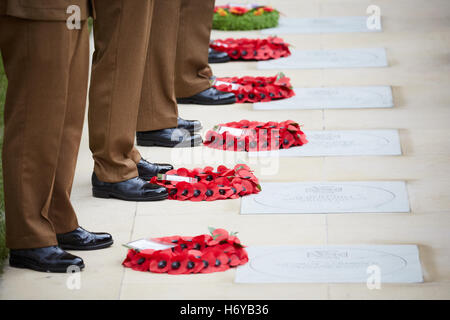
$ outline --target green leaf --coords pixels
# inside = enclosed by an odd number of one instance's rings
[[[217,229],[213,227],[212,227],[208,227],[208,229],[212,236],[213,232]]]
[[[259,183],[256,187],[261,191],[262,189],[261,185]]]

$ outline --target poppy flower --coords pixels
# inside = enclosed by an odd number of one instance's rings
[[[208,235],[199,235],[201,236],[197,236],[192,239],[193,249],[193,250],[197,250],[200,251],[204,249],[205,249],[207,243],[211,240],[212,240],[212,236]]]
[[[240,195],[244,195],[251,194],[255,191],[254,190],[253,186],[251,182],[246,180],[242,180],[241,182],[242,190],[240,193]]]
[[[218,250],[214,252],[215,257],[215,261],[213,267],[214,272],[219,272],[227,270],[230,268],[229,263],[228,265],[229,260],[228,256],[224,253],[219,250]]]
[[[176,254],[172,255],[167,273],[172,274],[182,274],[187,273],[187,260],[188,254],[183,252],[184,253]]]
[[[229,260],[228,264],[232,267],[234,267],[240,265],[241,261],[239,257],[238,258],[237,254],[232,254],[229,256]]]
[[[186,266],[186,273],[190,274],[191,273],[198,273],[204,268],[203,261],[201,258],[203,252],[195,250],[192,250],[188,252],[188,255],[185,261],[183,262]]]
[[[244,170],[251,171],[251,169],[248,165],[244,164],[236,164],[234,168],[235,171]]]
[[[171,263],[171,254],[170,254],[166,251],[161,251],[155,254],[154,254],[150,262],[149,269],[151,272],[158,273],[164,273],[168,271],[170,267]]]
[[[264,12],[264,8],[260,8],[256,10],[255,10],[253,14],[256,16],[261,16]]]
[[[184,201],[190,198],[194,195],[194,189],[192,184],[187,182],[182,181],[177,183],[176,187],[177,193],[176,191],[176,196],[178,200]]]
[[[135,250],[129,249],[127,255],[125,259],[122,263],[124,266],[129,267],[130,267],[130,269],[133,264],[133,257],[138,253]]]
[[[138,254],[135,258],[136,259],[137,259],[131,268],[136,271],[147,271],[149,270],[150,260]]]
[[[204,171],[200,173],[201,181],[202,182],[206,184],[207,184],[212,181],[216,178],[218,174],[215,171],[214,173],[214,168],[210,167],[206,167],[202,170]]]
[[[246,145],[247,137],[238,137],[235,142],[235,146],[234,151],[238,151],[238,152],[247,150],[246,149]]]
[[[240,58],[241,57],[241,53],[239,49],[233,49],[231,50],[230,50],[228,54],[230,58],[236,60]]]
[[[213,268],[214,265],[216,261],[216,259],[215,255],[210,248],[206,248],[210,250],[208,250],[204,252],[201,258],[202,260],[203,265],[203,269],[199,272],[202,273],[212,273],[216,271]]]
[[[206,187],[207,189],[205,193],[206,197],[205,200],[208,201],[213,201],[219,198],[220,197],[219,190],[218,186],[214,183],[210,183],[206,185]]]
[[[226,136],[224,146],[224,150],[231,150],[231,151],[235,150],[236,140],[235,136],[229,133],[226,133]]]
[[[249,10],[247,8],[243,7],[235,6],[237,7],[232,7],[230,8],[230,12],[236,15],[242,15],[248,12]]]
[[[193,190],[193,194],[190,198],[191,201],[203,201],[206,197],[205,193],[206,193],[207,188],[205,184],[200,182],[199,182],[192,184]]]
[[[299,134],[298,136],[301,142],[301,145],[308,143],[308,140],[306,139],[306,135],[303,133]]]
[[[236,170],[237,175],[243,179],[249,180],[250,181],[256,184],[260,183],[259,182],[256,176],[249,170],[246,169]]]
[[[188,170],[185,168],[179,168],[178,170],[177,168],[177,172],[176,170],[178,176],[188,177],[189,175],[189,170]]]
[[[207,251],[203,254],[202,258],[204,266],[200,273],[210,273],[224,271],[230,268],[228,264],[229,259],[227,255],[214,247],[209,247]]]
[[[290,148],[295,142],[295,140],[291,133],[286,133],[282,138],[282,147],[285,149]]]
[[[208,246],[213,246],[219,244],[220,242],[228,239],[229,235],[228,231],[224,230],[226,229],[221,229],[217,228],[219,229],[214,229],[211,233],[213,238],[208,243],[207,242]]]
[[[220,8],[217,10],[217,12],[218,14],[223,17],[228,15],[228,14],[224,9]]]

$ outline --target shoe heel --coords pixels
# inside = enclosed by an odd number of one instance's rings
[[[19,261],[17,261],[14,257],[10,257],[9,261],[9,265],[12,267],[19,268],[27,268],[27,266],[23,263]]]
[[[145,140],[137,139],[137,145],[142,146],[153,146],[156,144],[152,141],[149,141]]]
[[[106,198],[104,199],[110,198],[110,196],[108,192],[94,189],[92,189],[93,195],[93,197],[102,198]]]

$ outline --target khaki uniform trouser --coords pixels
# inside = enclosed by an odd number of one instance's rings
[[[89,64],[89,47],[87,23],[83,20],[80,30],[68,30],[65,21],[47,21],[24,19],[4,15],[0,15],[0,47],[8,80],[8,86],[4,114],[5,125],[3,151],[3,165],[6,223],[6,243],[9,248],[14,249],[43,247],[57,244],[56,234],[70,232],[78,227],[77,218],[70,202],[70,196],[84,118]]]
[[[155,0],[152,24],[150,47],[148,52],[138,118],[137,131],[146,131],[177,127],[178,108],[175,97],[189,97],[207,89],[211,86],[210,79],[212,72],[208,64],[208,52],[214,7],[214,0],[173,0],[169,1]]]
[[[95,50],[93,58],[91,80],[89,96],[89,141],[94,160],[94,171],[100,180],[107,182],[118,182],[130,179],[138,176],[136,163],[140,161],[141,157],[134,144],[139,108],[150,39],[151,23],[154,3],[161,0],[97,0],[92,4],[96,17],[94,24],[94,32]]]

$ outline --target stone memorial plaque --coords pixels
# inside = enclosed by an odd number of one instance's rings
[[[338,213],[394,213],[410,211],[405,181],[353,181],[351,182],[297,182],[283,183],[273,182],[261,183],[262,189],[260,193],[247,196],[242,198],[240,214],[315,214]]]
[[[390,86],[369,86],[365,87],[335,87],[313,88],[294,88],[295,96],[287,99],[275,100],[267,102],[259,102],[253,104],[253,109],[258,110],[272,110],[295,109],[342,109],[365,108],[390,108],[394,107],[392,91]]]
[[[332,131],[325,130],[323,131],[304,131],[309,142],[302,146],[285,149],[268,151],[254,152],[249,152],[249,157],[295,157],[318,156],[354,156],[377,155],[401,155],[400,137],[397,130],[354,130]]]
[[[322,50],[305,50],[293,51],[291,56],[274,60],[260,61],[257,64],[258,69],[274,69],[278,70],[291,69],[305,69],[328,68],[341,68],[364,67],[384,67],[388,66],[385,48],[363,48],[361,49],[344,49]]]
[[[375,283],[378,279],[380,283],[418,283],[423,282],[423,278],[417,245],[330,245],[328,246],[262,246],[248,247],[249,262],[237,268],[235,282],[240,283]]]
[[[261,30],[261,34],[273,35],[311,33],[340,33],[363,32],[378,32],[382,31],[380,25],[380,29],[369,29],[367,26],[367,16],[351,16],[347,17],[331,17],[309,18],[280,18],[278,27]]]

